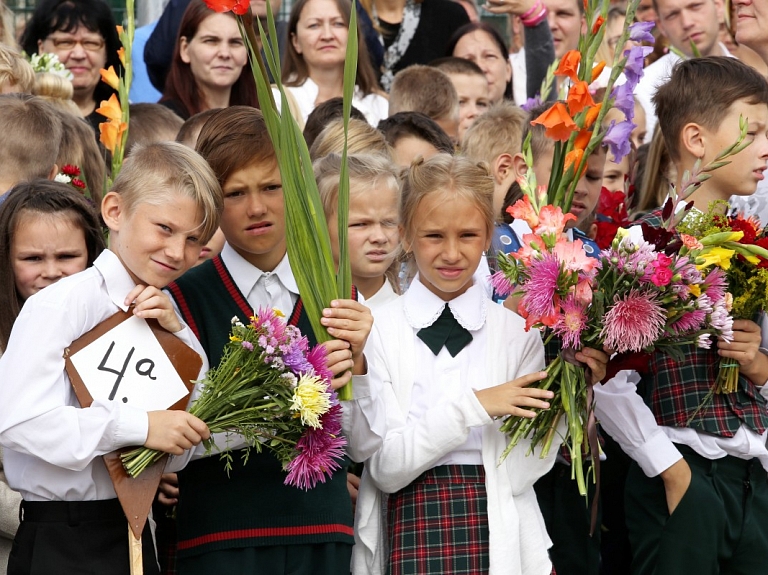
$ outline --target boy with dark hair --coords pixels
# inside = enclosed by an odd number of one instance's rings
[[[334,120],[343,118],[343,98],[337,97],[325,101],[316,106],[309,114],[303,131],[303,135],[308,148],[312,148],[314,142],[322,131]],[[350,119],[357,119],[362,121],[366,121],[364,114],[352,105],[350,113]]]
[[[597,416],[634,462],[627,478],[626,515],[633,552],[633,573],[662,575],[684,573],[762,573],[768,560],[768,452],[766,448],[768,357],[763,350],[767,343],[759,324],[748,320],[734,320],[732,342],[719,341],[711,350],[688,345],[681,349],[686,361],[678,363],[658,351],[653,355],[645,372],[623,371],[605,385],[595,387]],[[739,117],[747,120],[750,145],[730,159],[730,164],[711,173],[711,177],[687,200],[694,202],[694,209],[706,211],[712,201],[753,193],[768,160],[768,84],[756,71],[732,58],[704,57],[679,63],[668,83],[660,88],[655,97],[659,121],[680,185],[683,172],[691,170],[699,159],[705,166],[739,137]],[[722,356],[739,362],[739,386],[733,394],[712,393]],[[659,209],[643,219],[652,226],[661,224]]]
[[[386,140],[393,150],[392,156],[395,163],[402,167],[408,167],[415,158],[420,155],[426,159],[439,153],[454,154],[454,146],[450,139],[437,123],[424,114],[416,112],[399,112],[380,122],[377,128],[383,133]]]

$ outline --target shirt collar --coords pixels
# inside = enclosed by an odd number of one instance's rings
[[[230,244],[226,242],[221,253],[222,260],[229,271],[236,285],[240,291],[246,298],[261,277],[269,273],[275,274],[283,286],[295,295],[299,295],[299,290],[288,259],[287,252],[283,257],[273,272],[265,272],[251,264],[232,248]]]
[[[447,302],[430,291],[420,280],[418,273],[403,297],[403,306],[407,320],[413,329],[421,329],[432,325],[440,315],[447,303],[452,313],[461,326],[470,331],[477,331],[484,325],[487,311],[487,300],[481,285],[475,283],[463,294]]]
[[[125,266],[114,252],[106,249],[98,256],[93,265],[103,277],[107,293],[114,304],[123,311],[127,311],[129,306],[124,305],[125,299],[130,292],[136,285]]]

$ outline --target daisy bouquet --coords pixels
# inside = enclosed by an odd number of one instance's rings
[[[766,309],[768,298],[768,235],[757,219],[738,215],[730,216],[725,215],[728,207],[726,202],[718,201],[711,204],[707,213],[692,211],[676,226],[684,246],[682,250],[697,250],[704,265],[715,265],[722,269],[726,278],[729,309],[735,319],[755,319],[760,312]],[[722,358],[715,388],[716,393],[732,393],[738,388],[739,376],[739,364],[730,358]],[[727,239],[720,246],[703,245],[712,235]]]
[[[218,367],[209,371],[201,385],[202,391],[188,411],[208,424],[212,437],[204,443],[209,453],[215,449],[221,451],[227,471],[231,470],[232,457],[228,445],[216,445],[213,434],[232,433],[240,435],[248,446],[245,451],[246,461],[252,447],[259,452],[265,448],[273,452],[287,473],[285,483],[307,490],[322,482],[341,465],[346,441],[341,434],[341,406],[330,384],[331,374],[327,369],[324,347],[318,345],[310,350],[306,338],[293,326],[287,325],[280,312],[262,308],[247,326],[234,319],[230,338]],[[146,448],[138,448],[121,455],[125,470],[134,477],[161,458],[164,453]]]

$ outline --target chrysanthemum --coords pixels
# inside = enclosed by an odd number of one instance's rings
[[[301,349],[297,346],[291,344],[283,354],[283,362],[291,371],[297,374],[311,374],[313,371],[313,366],[307,359]]]
[[[581,348],[580,339],[581,334],[587,325],[587,320],[585,308],[577,302],[575,296],[569,295],[563,303],[561,313],[558,318],[557,322],[553,327],[553,332],[562,338],[563,347],[577,349]]]
[[[307,360],[313,367],[315,375],[320,378],[329,383],[334,376],[327,366],[327,356],[325,348],[320,345],[316,345],[307,355]]]
[[[713,311],[709,318],[711,326],[718,331],[723,340],[730,342],[733,338],[733,319],[726,309],[723,300],[720,304],[715,304]]]
[[[340,467],[339,461],[344,457],[344,448],[346,441],[341,432],[341,406],[336,403],[321,419],[321,427],[317,429],[309,427],[297,443],[297,456],[286,465],[287,476],[284,483],[306,490],[312,488],[319,482],[324,483],[327,476]]]
[[[520,305],[524,307],[529,315],[538,318],[545,318],[554,316],[555,312],[554,299],[557,289],[560,272],[560,263],[554,255],[547,255],[541,260],[533,260],[529,269],[530,278],[525,287],[525,295],[521,298]]]
[[[697,344],[698,347],[704,349],[711,349],[711,343],[712,343],[711,339],[710,334],[703,334],[699,336]]]
[[[291,410],[298,412],[301,418],[302,424],[315,428],[321,427],[320,419],[331,407],[330,395],[327,383],[317,376],[303,375],[300,379],[294,391],[293,400]]]
[[[652,295],[642,293],[636,290],[632,290],[622,298],[616,296],[613,305],[603,318],[604,325],[600,335],[604,340],[605,345],[619,353],[628,352],[638,352],[651,345],[660,337],[665,324],[665,315],[664,311]]]
[[[707,275],[702,285],[702,288],[707,295],[713,302],[717,302],[723,299],[727,290],[727,277],[725,272],[719,267],[714,267]]]
[[[508,296],[512,291],[514,286],[512,284],[506,277],[506,276],[502,271],[498,271],[491,276],[490,281],[495,291],[499,296],[504,297]]]
[[[703,310],[696,310],[683,313],[680,318],[673,322],[670,327],[677,335],[695,332],[699,330],[703,327],[706,320],[706,314]]]

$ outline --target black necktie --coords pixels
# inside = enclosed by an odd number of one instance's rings
[[[473,338],[470,332],[459,324],[451,312],[447,303],[441,314],[433,324],[418,331],[417,335],[430,349],[437,356],[444,345],[453,358],[467,345],[471,342]]]

